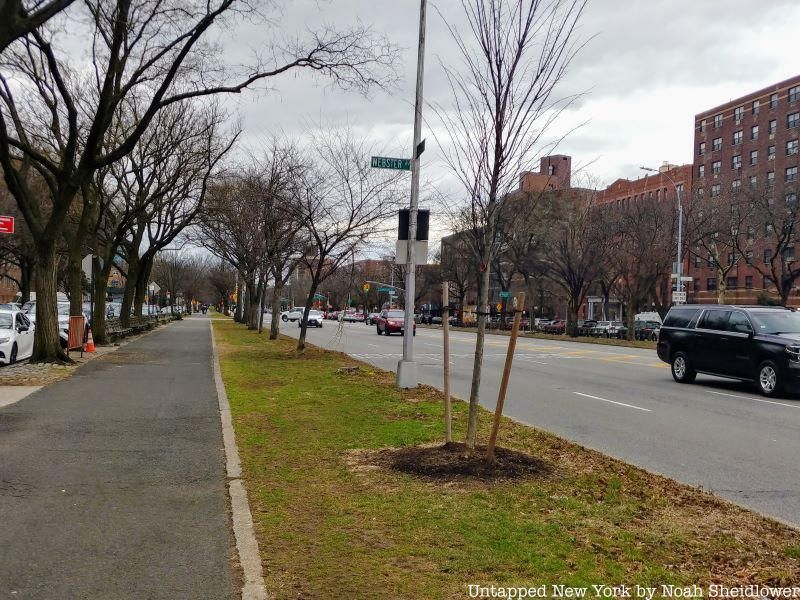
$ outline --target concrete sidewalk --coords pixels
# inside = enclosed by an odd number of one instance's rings
[[[67,380],[49,386],[0,411],[0,596],[12,598],[234,598],[238,589],[234,543],[229,526],[224,458],[219,413],[211,365],[211,343],[207,318],[190,319],[169,325],[85,366]]]

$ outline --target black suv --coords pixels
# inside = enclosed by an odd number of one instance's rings
[[[679,305],[671,308],[665,319],[659,335],[657,352],[660,359],[670,364],[673,377],[678,383],[692,383],[698,372],[757,383],[762,394],[773,397],[784,391],[795,392],[800,390],[800,313],[781,307],[714,305]]]

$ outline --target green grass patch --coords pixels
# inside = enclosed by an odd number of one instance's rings
[[[639,585],[730,583],[796,583],[800,581],[799,532],[721,501],[711,495],[646,472],[535,429],[506,420],[499,435],[502,446],[530,454],[552,466],[550,474],[519,480],[483,481],[455,480],[445,483],[397,472],[379,462],[377,449],[443,442],[443,410],[441,394],[430,388],[402,391],[394,389],[393,376],[339,354],[310,347],[303,358],[295,357],[293,340],[272,341],[228,320],[213,321],[247,487],[271,598],[466,598],[468,584],[516,585],[626,583]],[[464,439],[467,405],[459,402],[454,405],[454,436]],[[489,414],[481,414],[481,440],[488,439]],[[340,372],[342,366],[360,366],[356,373]]]

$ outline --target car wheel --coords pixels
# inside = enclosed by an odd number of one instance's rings
[[[771,397],[781,394],[782,389],[782,382],[779,369],[775,363],[771,361],[764,361],[759,367],[757,380],[761,393],[766,396]]]
[[[377,335],[381,335],[381,330],[379,326],[376,326],[376,331]]]
[[[656,342],[658,341],[658,337],[657,334],[653,333],[651,337],[651,341]]]
[[[17,361],[17,357],[18,349],[16,344],[14,344],[11,351],[8,364],[11,365],[15,364]]]
[[[282,317],[281,318],[283,322],[287,322],[288,321],[288,317],[286,315],[282,315]]]
[[[680,350],[673,355],[671,363],[671,370],[674,380],[679,383],[693,383],[695,380],[697,372],[691,368],[687,354]]]

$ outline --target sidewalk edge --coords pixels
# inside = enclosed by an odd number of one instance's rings
[[[244,577],[244,581],[241,596],[243,600],[266,600],[267,596],[263,575],[261,559],[246,491],[241,475],[241,466],[233,428],[230,407],[221,374],[219,355],[213,328],[213,322],[209,320],[212,344],[214,381],[217,392],[224,444],[234,535],[238,554]]]

